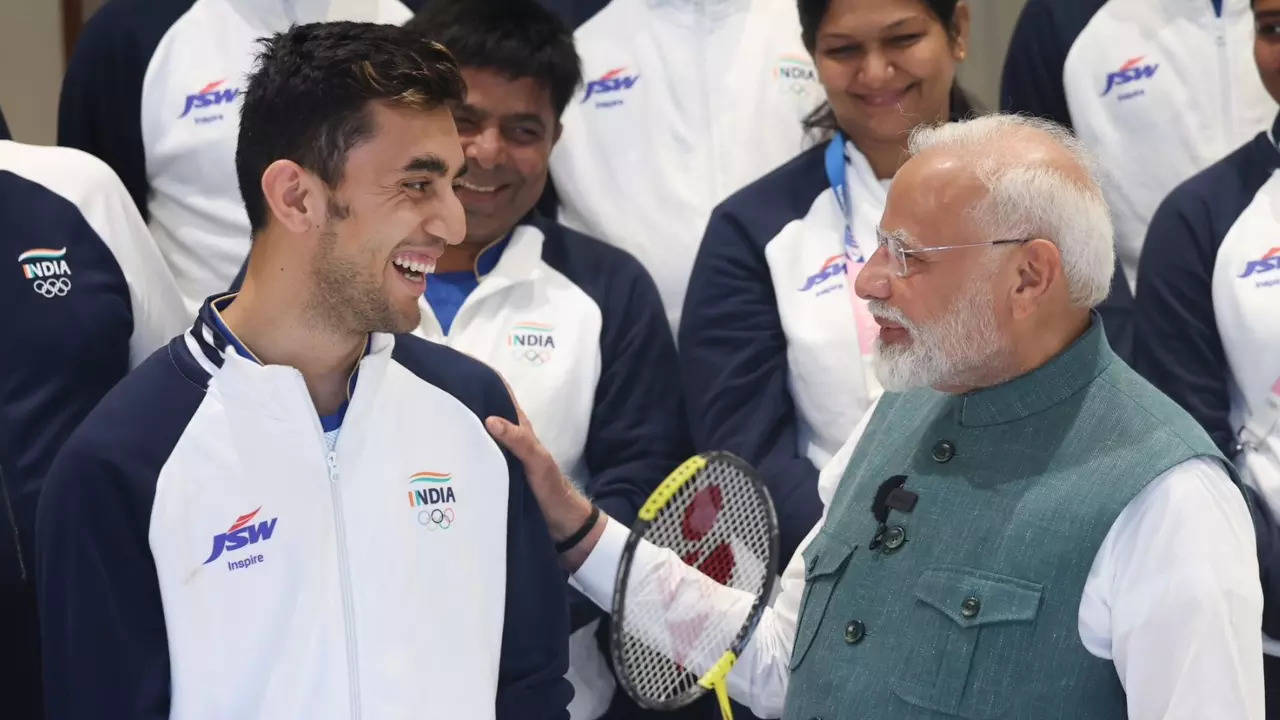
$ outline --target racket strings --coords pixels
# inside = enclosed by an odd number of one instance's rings
[[[742,468],[728,461],[711,459],[659,512],[643,535],[652,544],[669,549],[708,578],[661,578],[631,574],[625,592],[629,600],[619,621],[622,662],[634,691],[652,703],[668,703],[700,693],[697,680],[740,637],[751,603],[769,585],[772,521],[767,504],[760,501],[760,491]],[[738,612],[725,612],[722,608],[736,596]],[[725,586],[741,592],[726,593]]]

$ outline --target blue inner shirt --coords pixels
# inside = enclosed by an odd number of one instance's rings
[[[448,335],[452,324],[458,312],[471,292],[477,288],[481,279],[495,268],[509,241],[510,233],[500,241],[482,250],[476,260],[475,269],[470,270],[429,274],[424,296],[439,322],[444,335]]]

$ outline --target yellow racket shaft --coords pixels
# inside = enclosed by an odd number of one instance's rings
[[[723,720],[732,720],[733,718],[727,690],[727,676],[738,658],[732,651],[726,651],[711,669],[698,680],[698,684],[704,688],[714,691],[718,701]]]

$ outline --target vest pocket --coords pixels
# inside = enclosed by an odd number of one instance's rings
[[[897,696],[911,705],[975,720],[986,720],[1002,715],[1018,682],[1019,668],[1025,666],[1042,597],[1042,585],[1033,582],[976,569],[956,566],[940,566],[926,569],[915,585],[915,599],[907,626],[907,652],[892,689]]]
[[[805,563],[805,588],[799,611],[799,620],[789,669],[794,670],[799,666],[812,643],[823,618],[834,587],[856,546],[848,543],[843,539],[820,532],[802,553]]]

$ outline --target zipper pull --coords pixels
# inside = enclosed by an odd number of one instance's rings
[[[337,483],[339,476],[336,454],[336,451],[330,451],[326,456],[326,460],[328,472],[328,476],[331,483]]]

